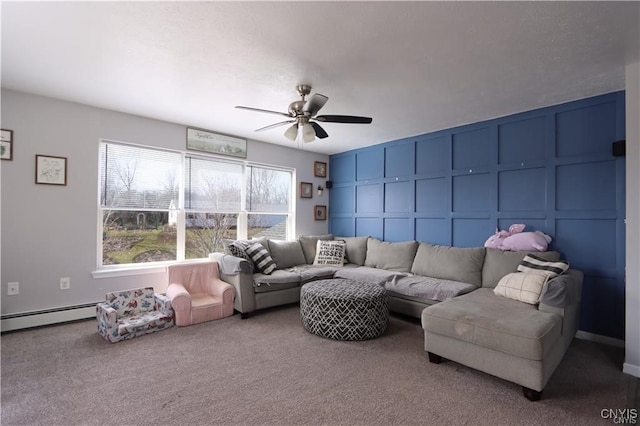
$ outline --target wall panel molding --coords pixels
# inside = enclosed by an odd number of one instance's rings
[[[330,156],[331,170],[336,190],[331,191],[330,231],[338,235],[368,235],[391,241],[414,240],[461,247],[481,246],[497,227],[504,229],[514,223],[525,223],[529,231],[538,230],[554,237],[551,248],[559,251],[573,265],[585,271],[585,282],[581,330],[618,339],[624,337],[624,316],[611,313],[603,319],[602,308],[624,307],[624,157],[612,157],[611,142],[625,138],[624,91],[608,94],[399,140]]]

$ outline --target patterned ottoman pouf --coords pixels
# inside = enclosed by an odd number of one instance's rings
[[[389,320],[389,312],[387,296],[385,291],[380,285],[347,279],[327,279],[313,282],[306,284],[301,288],[300,303],[301,317],[304,328],[311,333],[324,337],[339,340],[366,340],[380,336],[386,331]]]

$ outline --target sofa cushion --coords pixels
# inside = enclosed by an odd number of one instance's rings
[[[509,273],[516,272],[518,266],[522,260],[529,252],[520,251],[518,252],[506,251],[490,248],[486,248],[486,253],[484,263],[482,270],[482,287],[493,288],[497,285],[501,278]],[[552,251],[546,252],[536,252],[535,255],[548,261],[557,261],[560,256],[558,252]]]
[[[335,278],[344,278],[356,281],[361,281],[373,283],[384,286],[386,282],[397,280],[408,275],[405,273],[374,268],[363,266],[365,267],[350,267],[342,268],[336,271]]]
[[[538,256],[530,254],[525,256],[517,268],[518,271],[530,273],[543,274],[551,278],[553,278],[565,272],[569,267],[568,262],[564,261],[550,262]]]
[[[482,271],[485,254],[484,247],[465,248],[435,245],[422,242],[419,246],[411,268],[411,272],[418,275],[455,281],[472,284],[478,287],[482,285]]]
[[[320,240],[333,240],[334,238],[332,234],[326,234],[322,235],[314,235],[304,236],[302,235],[298,238],[304,254],[305,259],[305,263],[312,264],[315,258],[316,253],[317,241]]]
[[[166,315],[159,311],[149,311],[138,315],[121,317],[118,321],[118,336],[125,336],[131,334],[142,334],[150,332],[154,329],[160,330],[172,325],[173,318]]]
[[[386,282],[384,286],[386,290],[394,293],[431,300],[442,301],[464,294],[476,289],[477,287],[471,284],[454,281],[414,275]]]
[[[336,241],[318,240],[317,245],[315,258],[312,265],[322,265],[343,266],[345,254],[345,241]]]
[[[339,268],[335,266],[329,266],[299,265],[290,269],[289,271],[299,274],[301,284],[312,281],[323,279],[331,279]]]
[[[134,289],[107,293],[105,296],[106,301],[112,308],[116,310],[119,317],[126,316],[137,316],[154,310],[155,306],[154,287],[145,287]]]
[[[305,257],[299,241],[295,240],[294,241],[276,240],[270,239],[268,242],[270,254],[278,269],[283,269],[306,263]]]
[[[365,236],[363,237],[335,237],[336,240],[341,240],[345,241],[346,245],[346,262],[353,264],[360,266],[364,266],[367,253],[367,244],[369,237]]]
[[[369,238],[367,242],[367,249],[365,262],[365,266],[392,271],[409,272],[411,269],[418,245],[417,241],[397,242],[386,242],[373,238]]]
[[[261,293],[280,290],[297,287],[300,285],[300,275],[295,272],[284,270],[276,270],[269,274],[257,273],[253,275],[254,285],[254,293]]]
[[[541,361],[560,337],[562,318],[558,314],[539,311],[535,306],[495,295],[492,289],[481,288],[469,293],[425,308],[422,313],[422,328],[428,331],[519,357],[537,361]]]
[[[440,301],[428,299],[423,297],[410,296],[392,291],[385,288],[389,297],[390,309],[395,312],[412,316],[416,316],[419,318],[420,313],[425,307],[433,304],[440,303]],[[410,305],[418,305],[421,307],[417,308],[419,311],[417,314],[412,312],[407,312],[405,307],[407,300]]]
[[[254,243],[247,248],[246,251],[251,258],[254,264],[255,268],[264,274],[270,274],[276,269],[276,265],[266,248],[262,244],[258,243]]]
[[[496,295],[531,304],[538,304],[542,290],[545,284],[548,279],[548,275],[533,273],[516,272],[505,275],[494,289]]]

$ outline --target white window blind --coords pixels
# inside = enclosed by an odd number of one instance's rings
[[[270,168],[255,166],[248,166],[247,197],[246,204],[248,212],[279,213],[290,213],[291,206],[290,205],[292,175],[290,171],[281,170]]]
[[[187,156],[185,163],[185,210],[200,211],[228,212],[241,210],[241,198],[243,182],[243,165]]]
[[[174,152],[108,143],[102,143],[100,147],[100,203],[102,208],[133,209],[156,209],[167,210],[177,203],[179,190],[179,174],[181,167],[181,155]]]

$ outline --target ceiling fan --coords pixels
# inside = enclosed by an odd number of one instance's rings
[[[372,122],[372,118],[346,115],[317,115],[320,109],[324,106],[329,97],[316,93],[307,100],[304,98],[311,93],[311,86],[302,84],[296,87],[298,94],[301,96],[302,100],[292,102],[289,106],[288,113],[244,106],[236,106],[236,108],[285,116],[290,119],[284,121],[260,128],[255,130],[258,132],[268,130],[291,123],[294,123],[285,131],[284,136],[293,141],[297,138],[299,130],[301,129],[304,142],[310,142],[314,141],[316,137],[322,139],[328,137],[328,133],[316,122],[336,123],[369,124]]]

